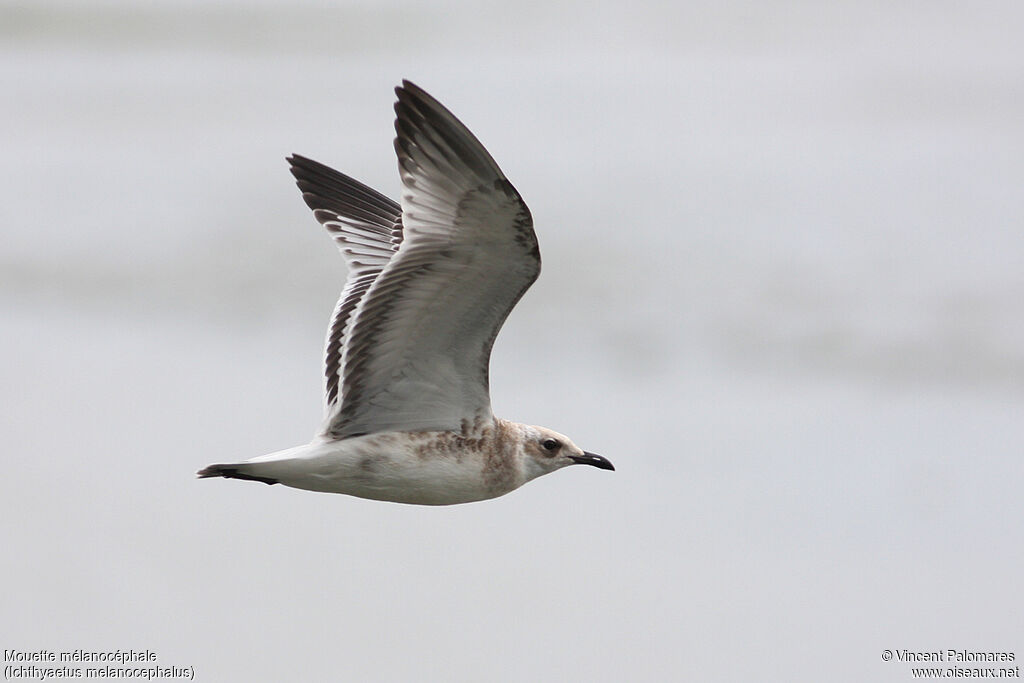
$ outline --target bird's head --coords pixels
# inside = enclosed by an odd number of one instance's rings
[[[521,446],[525,472],[527,481],[570,465],[579,464],[591,465],[602,469],[611,470],[615,469],[611,462],[602,456],[582,450],[564,435],[544,427],[523,425]]]

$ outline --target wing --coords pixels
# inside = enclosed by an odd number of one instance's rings
[[[370,286],[398,248],[402,238],[401,207],[395,202],[353,179],[322,164],[298,155],[292,155],[288,160],[304,199],[320,223],[328,230],[345,259],[349,270],[347,281],[334,310],[325,343],[324,387],[325,391],[325,417],[329,420],[338,409],[343,349],[351,326],[352,316]]]
[[[423,90],[405,80],[397,90],[395,145],[403,187],[401,202],[404,238],[397,252],[383,267],[358,304],[344,350],[340,409],[325,431],[334,438],[385,431],[458,430],[475,421],[492,417],[489,398],[488,367],[493,341],[511,309],[540,273],[540,256],[529,210],[486,150],[461,122]]]

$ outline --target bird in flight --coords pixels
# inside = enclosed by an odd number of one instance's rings
[[[210,465],[197,473],[200,478],[224,477],[410,504],[449,505],[499,497],[542,475],[576,463],[614,470],[607,458],[580,449],[568,437],[547,428],[508,421],[492,415],[488,371],[492,344],[510,311],[539,274],[541,261],[531,215],[524,201],[477,138],[438,101],[408,80],[396,89],[395,147],[402,185],[400,204],[347,176],[299,154],[287,158],[304,200],[337,244],[348,266],[348,277],[329,324],[325,348],[325,420],[311,443],[240,462]]]

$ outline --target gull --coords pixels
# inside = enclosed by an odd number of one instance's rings
[[[453,114],[418,86],[405,80],[396,91],[395,147],[402,186],[400,205],[343,173],[296,154],[287,158],[305,202],[332,237],[347,263],[348,277],[329,324],[325,347],[324,422],[311,443],[240,462],[211,465],[197,472],[199,478],[224,477],[407,504],[450,505],[499,497],[538,477],[577,463],[614,471],[607,458],[580,449],[568,437],[547,428],[512,422],[493,416],[489,394],[489,362],[493,342],[511,310],[540,273],[540,255],[530,210],[481,143]]]

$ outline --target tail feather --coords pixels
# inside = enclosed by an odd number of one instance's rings
[[[278,479],[246,473],[243,469],[245,464],[215,464],[206,467],[197,472],[197,478],[203,478],[222,477],[224,478],[257,481],[270,485],[279,483]]]

